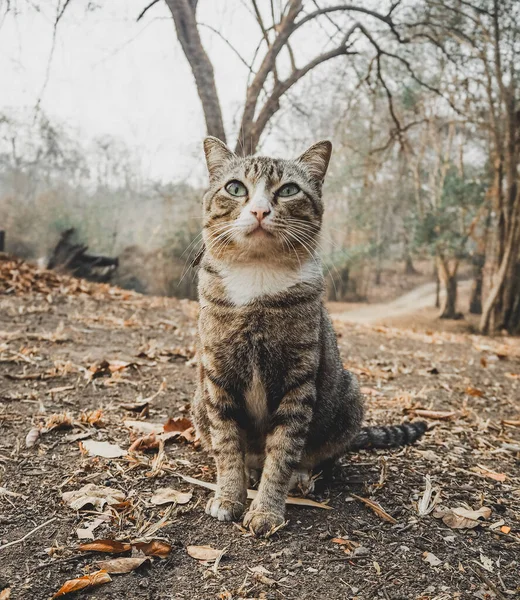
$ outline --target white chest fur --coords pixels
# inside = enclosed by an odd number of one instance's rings
[[[274,295],[281,292],[298,283],[314,280],[320,276],[319,268],[315,261],[305,262],[299,269],[292,269],[276,268],[271,265],[255,265],[229,266],[221,272],[224,284],[230,300],[236,305],[241,306],[249,303],[259,297],[267,295]]]

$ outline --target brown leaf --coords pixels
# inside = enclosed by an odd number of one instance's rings
[[[136,452],[149,450],[158,449],[160,444],[156,433],[151,433],[145,436],[139,437],[129,446],[128,452]]]
[[[95,410],[83,412],[80,417],[80,422],[86,424],[91,425],[102,426],[102,419],[103,413],[101,409],[95,409]]]
[[[416,416],[429,419],[438,420],[448,420],[456,418],[459,414],[458,411],[437,411],[422,409],[414,409],[413,411]]]
[[[105,570],[100,570],[76,579],[66,581],[60,589],[53,595],[52,599],[87,588],[92,587],[110,582],[111,578]]]
[[[9,600],[11,593],[11,588],[6,588],[0,592],[0,600]]]
[[[81,551],[95,551],[100,552],[117,554],[129,551],[131,550],[131,543],[124,542],[108,539],[99,539],[92,542],[84,543],[79,545],[78,548]]]
[[[511,527],[505,525],[500,528],[500,531],[505,534],[509,534],[511,530]]]
[[[35,446],[40,437],[41,433],[41,431],[39,427],[35,427],[31,429],[30,430],[27,435],[25,440],[25,444],[26,448],[30,448]]]
[[[502,424],[507,426],[514,427],[520,427],[520,419],[516,420],[502,420]]]
[[[161,540],[155,539],[148,542],[138,542],[132,543],[132,546],[143,553],[148,556],[156,556],[162,558],[166,558],[170,553],[172,548],[170,544]]]
[[[206,545],[199,546],[193,545],[188,545],[187,548],[187,553],[193,558],[203,561],[208,561],[215,560],[221,555],[222,551],[211,547],[212,546]]]
[[[488,478],[492,479],[499,482],[503,482],[507,479],[507,475],[503,473],[499,473],[488,468],[479,464],[471,470],[481,474]]]
[[[188,503],[191,499],[193,495],[191,492],[180,492],[172,488],[161,488],[157,489],[151,499],[151,503],[157,505],[161,505],[171,503],[180,504],[184,504]]]
[[[100,568],[111,574],[121,574],[128,573],[140,567],[145,561],[149,561],[151,559],[145,555],[141,557],[133,557],[119,558],[102,561],[98,561],[97,563]]]
[[[373,501],[366,498],[361,497],[354,494],[351,494],[353,498],[357,499],[365,504],[382,519],[393,524],[397,523],[396,519],[395,519],[384,510],[380,505]]]
[[[471,396],[476,397],[482,397],[484,396],[484,392],[476,388],[469,386],[465,389],[465,393]]]
[[[349,544],[349,540],[348,539],[340,538],[334,538],[330,541],[333,543],[339,544],[341,545],[345,545]]]
[[[169,418],[163,426],[163,430],[166,432],[183,432],[188,429],[192,427],[192,423],[189,418],[183,417],[177,417],[175,418]]]
[[[74,424],[73,416],[65,412],[63,413],[52,414],[47,420],[45,424],[45,430],[49,431],[53,429],[63,429],[72,428]]]

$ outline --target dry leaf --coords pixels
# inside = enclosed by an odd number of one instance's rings
[[[0,600],[9,600],[11,593],[11,588],[6,588],[0,592]]]
[[[88,539],[94,539],[94,530],[100,525],[110,520],[110,516],[107,514],[102,514],[100,517],[96,518],[84,528],[78,528],[76,531],[78,538],[83,540]]]
[[[69,580],[53,595],[52,599],[87,588],[111,582],[111,578],[105,570],[100,570],[77,579]]]
[[[304,506],[328,510],[332,510],[332,507],[324,503],[317,502],[306,498],[293,497],[289,496],[286,499],[286,504],[293,505]],[[189,483],[214,491],[218,488],[215,484],[201,480],[175,472],[174,474]],[[251,500],[255,498],[258,493],[259,492],[256,490],[247,489],[247,498]]]
[[[499,482],[503,482],[507,479],[507,475],[503,473],[499,473],[479,464],[475,467],[471,469],[478,473],[484,476]]]
[[[143,553],[148,556],[154,556],[162,558],[166,558],[170,553],[172,548],[170,544],[161,540],[156,539],[146,542],[133,542],[132,546]]]
[[[492,559],[485,555],[481,552],[480,555],[480,563],[483,568],[490,572],[494,572],[494,567]]]
[[[129,551],[131,550],[131,543],[124,542],[108,539],[100,539],[88,543],[80,544],[78,548],[81,551],[94,551],[108,553],[112,553],[117,554]]]
[[[96,484],[87,484],[78,490],[62,493],[62,499],[67,505],[74,510],[78,510],[88,505],[91,505],[101,511],[106,504],[111,505],[116,505],[124,501],[126,496],[125,493],[113,488],[94,485]]]
[[[80,442],[80,446],[87,452],[89,456],[98,456],[106,458],[118,458],[127,455],[127,451],[122,449],[118,445],[107,442],[102,442],[91,440],[85,440]]]
[[[171,503],[180,504],[184,504],[188,503],[191,499],[193,495],[191,492],[180,492],[172,488],[161,488],[157,489],[151,499],[151,503],[157,505],[161,505]]]
[[[140,567],[145,561],[149,561],[151,559],[145,555],[141,557],[129,557],[112,559],[104,561],[98,561],[97,563],[99,567],[108,573],[113,574],[121,574],[128,573]]]
[[[430,476],[426,474],[425,483],[425,490],[417,506],[418,515],[423,516],[428,515],[433,510],[440,499],[440,489],[437,487],[433,489]],[[432,496],[434,491],[437,492],[435,496],[432,501]]]
[[[481,518],[484,520],[489,518],[492,512],[489,507],[482,507],[476,511],[467,509],[463,507],[459,507],[452,509],[436,509],[432,515],[437,518],[442,518],[443,522],[450,527],[456,529],[472,529],[482,524]]]
[[[423,560],[432,566],[438,566],[443,563],[442,562],[437,556],[430,552],[424,552],[423,555]]]
[[[163,430],[166,432],[183,432],[188,429],[192,427],[192,423],[189,418],[183,417],[177,417],[175,418],[169,418],[163,426]]]
[[[80,416],[80,422],[90,425],[101,426],[102,424],[102,419],[103,413],[101,409],[95,409],[95,410],[83,412]]]
[[[509,534],[511,530],[511,527],[505,525],[500,528],[500,531],[505,534]]]
[[[483,397],[484,393],[480,390],[476,388],[469,386],[465,389],[465,393],[471,396],[476,397]]]
[[[422,409],[414,409],[415,415],[424,418],[436,420],[448,420],[456,418],[458,415],[458,411],[437,411]]]
[[[74,424],[74,418],[69,413],[66,412],[53,414],[47,419],[44,429],[44,433],[53,429],[63,429],[72,428]]]
[[[356,495],[352,494],[352,497],[364,503],[365,504],[382,519],[393,524],[397,523],[396,519],[395,519],[384,510],[380,505],[373,501]]]
[[[147,434],[154,433],[160,433],[164,431],[164,427],[162,423],[156,423],[144,421],[132,420],[125,420],[124,423],[125,426],[134,430],[139,433]]]
[[[214,548],[208,545],[204,545],[200,546],[191,545],[187,547],[187,553],[193,558],[203,561],[208,561],[215,560],[221,555],[222,551]]]
[[[40,437],[41,433],[41,429],[37,427],[33,427],[28,433],[25,440],[25,444],[26,448],[30,448],[35,446]]]
[[[341,545],[345,545],[349,544],[349,540],[348,539],[340,538],[334,538],[330,541],[333,543],[339,544]]]
[[[520,419],[518,420],[502,420],[502,424],[507,426],[514,427],[520,427]]]

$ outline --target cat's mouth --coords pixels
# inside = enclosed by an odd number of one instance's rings
[[[249,238],[256,237],[271,237],[274,235],[273,234],[260,224],[256,226],[246,234]]]

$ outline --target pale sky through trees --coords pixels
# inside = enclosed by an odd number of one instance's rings
[[[177,40],[171,16],[165,4],[158,3],[137,23],[136,18],[147,3],[140,0],[115,0],[88,12],[86,0],[72,0],[58,27],[55,50],[41,107],[51,120],[56,119],[76,129],[83,140],[106,135],[122,138],[139,157],[145,175],[168,180],[199,179],[204,175],[201,157],[201,141],[205,133],[203,116],[190,69]],[[10,13],[0,21],[0,78],[2,85],[0,113],[24,111],[32,115],[44,83],[52,41],[56,2],[50,0],[42,13],[26,7],[17,15]],[[218,88],[228,128],[236,116],[244,95],[248,70],[217,35],[201,27],[205,46],[215,67]],[[212,25],[233,41],[246,54],[259,36],[256,24],[239,0],[231,0],[224,3],[202,0],[198,12],[200,21]],[[4,2],[0,1],[0,13],[5,11]]]

